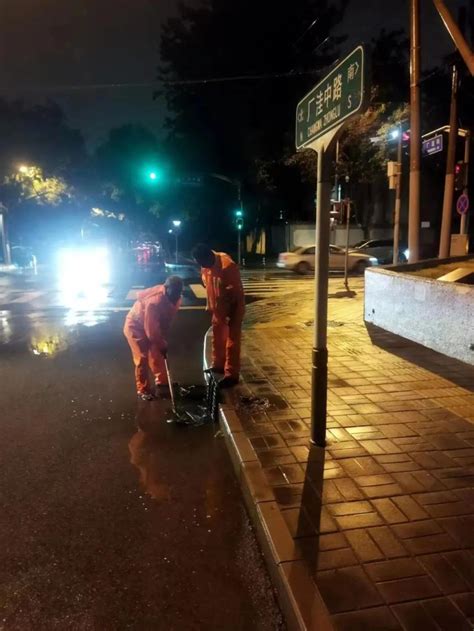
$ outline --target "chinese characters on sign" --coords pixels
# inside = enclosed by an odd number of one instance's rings
[[[429,155],[443,151],[443,135],[437,135],[433,137],[425,140],[423,140],[422,146],[422,151],[424,155]]]
[[[296,124],[296,148],[302,148],[338,125],[352,115],[360,111],[363,107],[366,88],[364,51],[363,47],[359,46],[301,100],[297,107]]]

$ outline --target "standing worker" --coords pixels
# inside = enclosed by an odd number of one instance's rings
[[[212,315],[213,347],[212,372],[224,374],[224,378],[219,382],[220,387],[225,388],[231,387],[239,383],[240,367],[241,333],[242,325],[245,309],[245,299],[238,265],[232,259],[228,254],[214,251],[206,245],[198,244],[193,251],[193,257],[201,267],[202,280],[207,292],[207,307]]]
[[[150,388],[148,370],[149,366],[154,375],[157,396],[165,396],[168,392],[169,386],[166,372],[165,361],[167,354],[167,338],[171,323],[180,306],[183,287],[183,282],[179,276],[170,276],[163,285],[158,285],[145,290],[138,293],[137,299],[126,318],[124,328],[124,334],[130,346],[135,367],[135,377],[138,397],[144,400],[152,400],[156,397]]]

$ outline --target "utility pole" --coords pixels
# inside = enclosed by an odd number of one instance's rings
[[[465,136],[464,151],[464,162],[466,165],[466,185],[463,191],[464,194],[468,195],[468,180],[469,172],[470,150],[470,142],[471,138],[470,131],[467,131]],[[460,234],[467,234],[468,224],[468,213],[461,214],[460,229]]]
[[[402,174],[402,125],[400,122],[398,130],[397,159],[398,167],[398,171],[396,183],[396,194],[395,198],[394,221],[393,244],[393,263],[395,266],[398,262],[400,234],[400,223]]]
[[[456,66],[453,64],[452,75],[452,81],[449,132],[447,156],[445,182],[442,219],[439,249],[439,258],[448,258],[450,254],[452,214],[453,199],[454,195],[456,150],[456,145],[458,132],[457,111],[457,102],[458,74]]]
[[[420,120],[421,110],[420,87],[420,11],[419,0],[410,0],[410,124],[410,161],[409,194],[408,238],[409,262],[417,262],[419,258],[420,212],[421,139],[421,127]]]
[[[443,0],[432,0],[443,22],[457,49],[461,55],[470,73],[474,76],[474,54],[460,29]]]

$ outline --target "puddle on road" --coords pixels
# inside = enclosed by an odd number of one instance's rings
[[[52,358],[63,352],[78,342],[81,334],[81,329],[95,327],[108,321],[112,315],[108,312],[95,311],[93,312],[68,310],[60,315],[54,315],[41,311],[25,313],[8,311],[0,311],[0,346],[7,346],[18,349],[25,349],[35,357]]]

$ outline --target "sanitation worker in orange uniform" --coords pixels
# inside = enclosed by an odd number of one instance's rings
[[[150,386],[148,371],[149,367],[155,378],[156,392],[159,396],[166,396],[168,392],[168,382],[165,365],[165,359],[167,355],[167,338],[171,323],[180,306],[183,287],[182,279],[176,276],[170,276],[163,285],[158,285],[140,292],[135,303],[125,319],[124,334],[130,346],[135,367],[135,373],[137,396],[143,400],[153,400],[155,395]]]
[[[211,371],[217,373],[223,373],[224,377],[219,383],[220,387],[226,388],[234,386],[239,382],[240,368],[241,335],[242,325],[245,309],[245,299],[238,265],[232,259],[228,254],[214,251],[204,244],[198,244],[193,251],[193,256],[197,263],[201,265],[202,280],[207,292],[208,309],[212,315],[213,345],[213,364]]]

